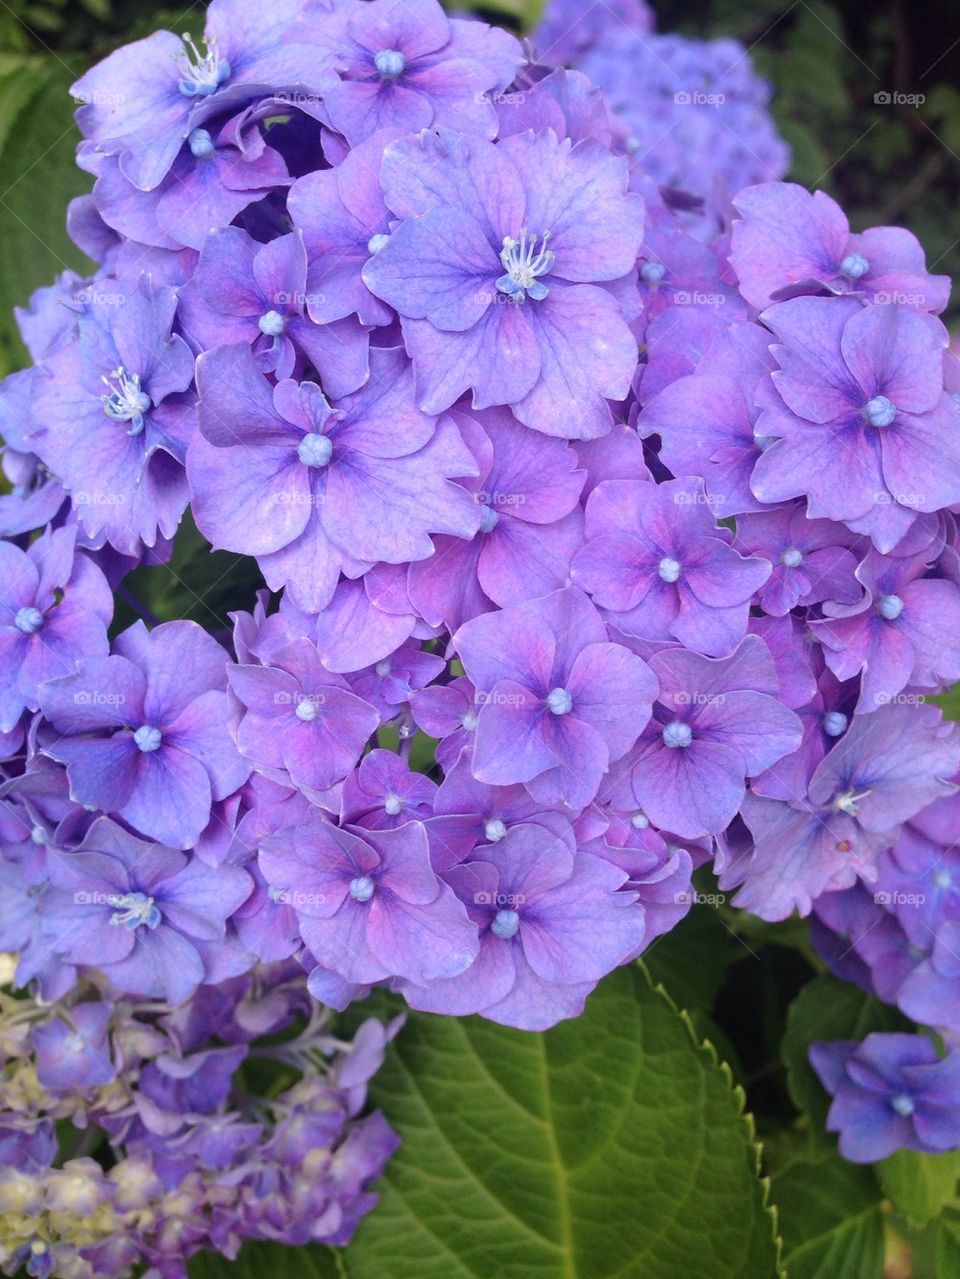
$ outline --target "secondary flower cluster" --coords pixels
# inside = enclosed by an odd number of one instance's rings
[[[938,1061],[928,1038],[900,1033],[873,1033],[861,1047],[847,1043],[816,1046],[811,1058],[827,1088],[836,1096],[830,1122],[841,1132],[841,1150],[851,1159],[870,1162],[902,1147],[933,1153],[960,1145],[956,1121],[960,1104],[960,801],[956,793],[932,803],[902,826],[896,843],[878,856],[878,876],[868,889],[862,884],[819,898],[814,907],[812,935],[818,951],[834,973],[902,1011],[909,1018],[935,1029],[951,1050],[946,1060]]]
[[[576,68],[602,89],[616,129],[629,152],[651,178],[682,193],[699,197],[704,207],[689,210],[686,222],[708,235],[722,217],[727,199],[750,184],[782,178],[789,167],[789,149],[780,137],[768,110],[772,88],[754,72],[748,50],[738,41],[726,38],[706,41],[654,31],[655,16],[644,0],[627,0],[588,8],[576,0],[551,0],[531,41],[543,61]]]
[[[710,861],[737,904],[773,920],[877,881],[908,824],[955,791],[960,738],[924,697],[960,675],[960,577],[954,507],[960,507],[960,378],[939,319],[948,291],[908,232],[884,227],[853,236],[833,201],[778,182],[749,187],[700,227],[685,220],[696,199],[660,187],[610,123],[602,97],[581,72],[529,65],[511,35],[446,15],[433,0],[285,0],[264,14],[247,0],[213,0],[203,49],[163,32],[112,54],[74,86],[93,192],[70,208],[75,239],[102,264],[91,281],[64,275],[19,317],[35,365],[6,380],[0,408],[12,494],[0,500],[0,723],[1,949],[18,953],[17,979],[56,1001],[94,977],[117,997],[183,1003],[263,966],[298,960],[315,1000],[338,1008],[386,983],[415,1007],[540,1030],[577,1013],[601,976],[638,955],[690,909],[693,870]],[[209,631],[187,619],[114,628],[111,597],[131,568],[164,562],[186,507],[212,547],[255,559],[268,589]]]
[[[0,1120],[0,1210],[4,1221],[0,1269],[5,1275],[123,1278],[147,1269],[159,1279],[186,1279],[188,1257],[205,1248],[235,1258],[244,1239],[343,1244],[376,1199],[368,1190],[399,1141],[379,1112],[358,1119],[370,1079],[398,1025],[366,1020],[349,1043],[332,1036],[324,1014],[309,999],[298,964],[260,965],[245,976],[207,987],[173,1010],[149,1001],[118,998],[94,983],[80,981],[65,999],[48,1003],[0,996],[0,1054],[5,1080]],[[240,1068],[265,1058],[286,1073],[283,1089],[267,1097],[256,1096]]]

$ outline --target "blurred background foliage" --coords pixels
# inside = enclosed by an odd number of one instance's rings
[[[732,36],[746,44],[757,66],[775,85],[774,114],[793,151],[793,180],[826,190],[841,202],[856,229],[887,223],[905,224],[922,240],[931,269],[956,275],[960,269],[960,9],[957,0],[928,0],[924,5],[895,0],[678,0],[655,3],[659,31],[678,30],[695,37]],[[199,31],[205,6],[159,7],[147,0],[0,0],[0,374],[23,360],[10,309],[68,265],[82,271],[89,265],[65,236],[64,215],[68,199],[89,187],[89,177],[73,167],[74,131],[68,87],[85,68],[119,44],[161,28]],[[488,18],[526,31],[535,23],[543,0],[466,0]],[[915,102],[876,102],[877,93],[922,99]],[[955,301],[951,319],[960,318]]]

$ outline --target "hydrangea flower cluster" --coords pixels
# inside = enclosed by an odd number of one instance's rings
[[[386,1045],[399,1026],[369,1019],[348,1043],[331,1034],[328,1013],[309,1000],[301,967],[291,961],[264,965],[204,990],[172,1009],[148,1000],[116,997],[105,984],[81,980],[64,999],[49,1003],[0,995],[0,1041],[6,1086],[0,1116],[0,1211],[4,1220],[0,1272],[10,1275],[124,1278],[144,1271],[168,1279],[186,1279],[188,1257],[205,1248],[234,1259],[245,1238],[293,1243],[344,1243],[377,1198],[368,1189],[399,1141],[379,1111],[361,1118],[368,1078],[379,1068]],[[240,1067],[261,1057],[286,1070],[290,1084],[275,1096],[256,1097]]]
[[[162,33],[112,54],[74,86],[93,192],[70,207],[73,236],[101,265],[90,281],[65,274],[20,316],[34,365],[5,381],[0,406],[12,492],[0,508],[1,950],[17,954],[16,981],[60,1002],[92,980],[110,1001],[162,1001],[175,1015],[267,966],[298,964],[314,1001],[338,1009],[384,984],[418,1008],[538,1030],[577,1014],[602,976],[639,955],[690,910],[694,869],[709,863],[738,905],[772,921],[876,890],[909,832],[956,793],[960,736],[924,698],[960,675],[960,576],[955,511],[960,506],[960,375],[939,319],[948,289],[907,231],[882,227],[854,237],[833,201],[773,182],[746,188],[727,213],[691,226],[697,193],[678,194],[628,145],[584,73],[529,63],[510,34],[444,14],[435,0],[285,0],[264,15],[247,0],[213,0],[202,46]],[[186,507],[211,547],[255,559],[266,587],[210,631],[187,619],[114,627],[110,593],[135,566],[165,563]],[[889,1070],[900,1098],[928,1049],[895,1045]],[[846,1057],[823,1069],[831,1084],[861,1078]],[[943,943],[928,966],[956,983]],[[930,1088],[930,1107],[940,1107],[953,1065]]]
[[[584,73],[602,89],[619,138],[649,176],[675,191],[697,196],[705,204],[696,217],[686,218],[706,231],[715,218],[721,217],[727,200],[746,186],[784,177],[791,155],[768,111],[772,88],[753,69],[748,50],[735,39],[696,40],[679,34],[655,32],[655,16],[644,0],[626,0],[587,8],[575,0],[551,0],[532,39],[539,56],[547,63],[567,65]]]

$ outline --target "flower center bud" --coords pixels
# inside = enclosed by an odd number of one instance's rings
[[[193,156],[198,159],[207,159],[214,153],[215,147],[211,134],[205,128],[196,128],[188,135],[188,146]]]
[[[630,821],[633,828],[639,830],[644,830],[648,828],[650,824],[649,819],[643,812],[639,811],[632,815]]]
[[[399,815],[403,808],[403,802],[400,796],[395,793],[388,793],[384,800],[384,809],[387,814],[391,816],[395,816]]]
[[[640,272],[640,276],[644,283],[653,286],[659,284],[665,276],[665,268],[662,263],[651,261],[645,263]]]
[[[406,66],[406,59],[402,52],[391,49],[376,52],[374,60],[377,71],[382,79],[395,79],[402,74]]]
[[[367,249],[370,254],[375,254],[383,248],[389,240],[389,236],[381,232],[370,237],[367,244]]]
[[[349,887],[349,895],[355,900],[362,903],[369,901],[375,891],[375,885],[373,880],[367,875],[360,875],[351,880]]]
[[[508,236],[503,237],[500,260],[505,272],[496,280],[496,289],[518,301],[522,301],[527,297],[540,301],[547,296],[548,288],[538,278],[550,271],[555,262],[555,254],[546,247],[551,232],[547,231],[540,236],[530,234],[526,228],[521,228],[518,239]],[[538,239],[541,245],[538,252],[537,247]]]
[[[867,402],[862,411],[865,418],[873,427],[882,428],[891,425],[895,419],[897,412],[895,405],[885,395],[879,395]]]
[[[940,869],[934,873],[933,879],[934,883],[938,889],[945,890],[952,886],[952,878],[950,872],[945,869]]]
[[[491,925],[491,931],[497,937],[503,940],[508,940],[514,937],[519,929],[520,919],[519,915],[514,909],[502,909],[497,911]]]
[[[894,1111],[902,1117],[910,1117],[914,1112],[915,1107],[912,1099],[907,1093],[898,1093],[891,1101],[891,1106]]]
[[[296,703],[295,714],[298,719],[305,723],[309,723],[314,721],[318,714],[318,708],[314,697],[303,697]]]
[[[279,312],[271,309],[258,318],[258,328],[265,336],[278,337],[283,334],[286,326],[286,320]]]
[[[848,724],[848,716],[842,712],[833,710],[825,713],[822,720],[824,732],[831,737],[839,737],[846,731]]]
[[[333,452],[333,445],[331,439],[324,435],[316,433],[309,433],[301,440],[297,451],[299,460],[305,465],[312,468],[322,468],[330,462]]]
[[[859,253],[855,252],[844,257],[840,264],[839,269],[840,274],[849,280],[854,281],[861,279],[870,269],[870,262]]]
[[[25,634],[33,634],[42,627],[44,620],[43,613],[34,606],[26,606],[18,609],[14,619],[14,623],[17,629]]]
[[[666,583],[675,583],[681,575],[682,567],[678,561],[671,557],[665,556],[660,561],[658,565],[658,576]]]
[[[491,819],[486,821],[484,828],[485,839],[492,843],[499,842],[507,834],[507,829],[504,823],[501,819]]]
[[[156,751],[160,747],[162,740],[161,729],[151,725],[143,725],[134,732],[134,742],[141,752],[148,753]]]
[[[555,715],[565,715],[571,711],[573,703],[571,695],[565,688],[557,687],[550,691],[546,699],[546,707]]]
[[[782,564],[789,568],[797,568],[802,562],[804,557],[802,552],[798,548],[792,547],[782,552],[780,559]]]
[[[882,595],[877,604],[878,611],[883,618],[890,621],[897,620],[903,611],[904,605],[902,598],[895,594]]]
[[[663,744],[672,749],[688,747],[692,741],[692,731],[689,725],[681,721],[673,721],[665,726],[662,732]]]

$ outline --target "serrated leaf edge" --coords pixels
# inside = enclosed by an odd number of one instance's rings
[[[755,1121],[752,1113],[746,1107],[746,1093],[742,1086],[735,1081],[731,1067],[719,1054],[714,1044],[699,1035],[687,1010],[679,1007],[662,983],[653,983],[643,961],[639,959],[637,964],[654,993],[660,996],[682,1021],[695,1047],[720,1073],[727,1083],[737,1108],[736,1115],[746,1130],[748,1145],[754,1152],[755,1171],[762,1190],[762,1208],[770,1220],[771,1236],[776,1252],[776,1279],[789,1279],[783,1265],[783,1239],[779,1232],[778,1209],[772,1197],[772,1186],[770,1177],[762,1175],[762,1161],[763,1145],[757,1138]]]

